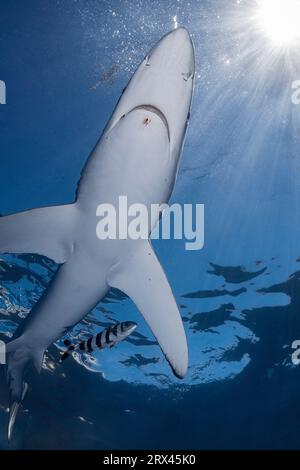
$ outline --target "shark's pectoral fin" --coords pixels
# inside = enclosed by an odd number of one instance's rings
[[[110,286],[120,289],[132,299],[146,320],[171,366],[176,376],[183,378],[187,372],[188,360],[188,353],[186,337],[180,314],[166,276],[149,242],[142,240],[136,245],[136,251],[132,252],[113,267],[109,273],[108,282]]]
[[[57,206],[35,209],[11,215],[4,217],[0,217],[0,253],[32,253],[46,256],[58,263],[64,263],[72,251],[72,242],[73,228],[75,221],[75,205],[66,205],[64,206]]]

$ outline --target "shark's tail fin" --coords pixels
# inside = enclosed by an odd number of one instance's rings
[[[23,377],[26,370],[32,363],[39,374],[41,372],[44,350],[34,349],[27,345],[22,336],[8,344],[6,349],[7,355],[7,379],[10,395],[10,407],[8,429],[8,440],[10,442],[14,425],[19,407],[23,401],[28,390],[28,386]]]

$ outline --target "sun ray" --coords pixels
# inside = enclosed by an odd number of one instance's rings
[[[299,19],[300,17],[300,0],[258,0],[257,19],[258,24],[262,31],[272,42],[277,47],[281,47],[285,48],[292,47],[299,41],[300,37]]]

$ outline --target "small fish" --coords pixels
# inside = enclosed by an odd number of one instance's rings
[[[70,340],[65,340],[64,343],[68,348],[66,352],[61,356],[61,362],[67,359],[73,351],[79,351],[82,353],[91,353],[97,349],[112,348],[132,334],[136,328],[137,324],[133,322],[128,321],[126,322],[119,323],[109,327],[104,330],[96,335],[91,337],[87,340],[80,343],[76,345],[72,344]]]
[[[113,64],[110,68],[103,72],[101,76],[100,77],[99,81],[94,84],[90,89],[91,90],[95,90],[102,84],[106,84],[111,85],[113,82],[118,68],[116,64]]]

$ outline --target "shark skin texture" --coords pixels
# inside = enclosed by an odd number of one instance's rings
[[[46,256],[60,265],[58,271],[45,292],[15,333],[11,342],[7,344],[7,379],[10,395],[9,440],[18,408],[26,394],[27,386],[22,377],[31,364],[40,373],[45,351],[51,344],[64,335],[98,304],[111,287],[120,289],[132,299],[150,327],[174,373],[179,378],[184,378],[188,367],[188,350],[186,337],[180,314],[166,276],[148,240],[116,239],[99,240],[96,234],[97,217],[96,210],[99,204],[108,203],[117,207],[119,195],[126,195],[129,204],[144,204],[150,212],[151,204],[163,204],[169,201],[175,182],[189,118],[194,85],[195,62],[193,45],[188,31],[183,26],[165,35],[152,49],[139,66],[124,91],[105,129],[83,169],[74,204],[34,209],[0,218],[0,253],[34,253]],[[149,230],[149,237],[158,217]]]

